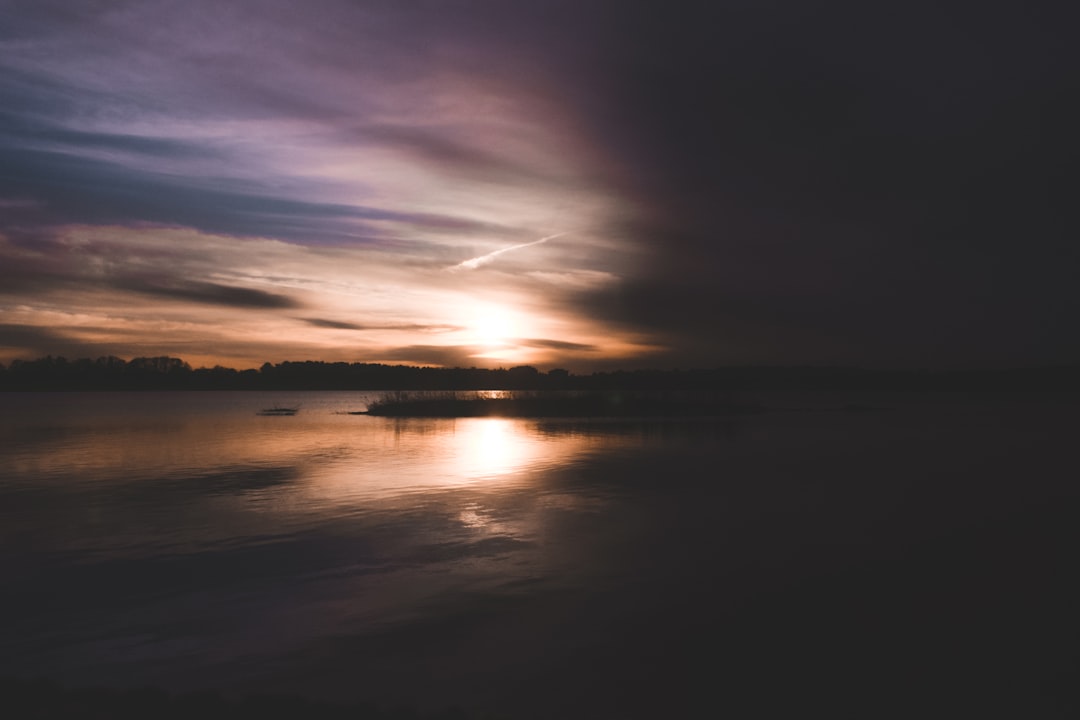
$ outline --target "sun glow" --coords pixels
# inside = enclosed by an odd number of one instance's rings
[[[488,303],[473,306],[466,324],[467,342],[475,348],[473,357],[513,364],[533,362],[536,356],[536,351],[527,346],[526,338],[537,337],[543,323],[525,313]]]
[[[490,352],[505,350],[514,345],[518,338],[535,336],[537,322],[523,313],[493,304],[486,303],[477,305],[471,309],[467,327],[470,342],[485,348],[485,355]]]
[[[460,446],[460,453],[458,457],[459,472],[465,477],[492,477],[510,473],[534,460],[539,451],[535,442],[521,434],[508,420],[495,418],[474,419],[461,425],[465,433]]]
[[[504,311],[488,309],[477,314],[472,324],[473,330],[479,342],[486,345],[501,345],[516,336],[514,319]]]

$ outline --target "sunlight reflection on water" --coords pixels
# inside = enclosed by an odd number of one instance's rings
[[[596,511],[605,501],[546,486],[549,470],[572,463],[618,437],[546,432],[530,421],[495,418],[443,419],[391,419],[347,414],[373,399],[367,393],[296,393],[286,396],[253,393],[73,394],[6,395],[0,429],[6,470],[0,480],[6,538],[20,538],[25,551],[6,557],[25,572],[14,602],[31,621],[12,647],[20,648],[20,667],[85,677],[174,675],[177,668],[209,667],[251,656],[280,657],[317,638],[363,633],[424,617],[463,592],[513,596],[536,582],[558,582],[551,571],[567,553],[548,525],[560,514]],[[261,408],[299,404],[296,416],[260,417]],[[45,557],[53,571],[41,573]],[[38,592],[53,599],[40,605]]]
[[[519,491],[537,483],[538,473],[572,462],[592,450],[619,440],[608,436],[545,432],[533,422],[500,418],[434,419],[391,419],[346,414],[373,399],[369,393],[293,393],[284,402],[302,405],[299,415],[288,417],[258,416],[260,408],[284,404],[277,394],[247,393],[81,394],[9,395],[1,429],[7,469],[0,487],[20,489],[26,498],[60,499],[75,531],[59,531],[33,514],[13,521],[48,546],[67,536],[71,547],[132,550],[169,544],[202,545],[245,536],[264,527],[300,529],[358,513],[403,513],[451,493]],[[465,525],[479,527],[482,514],[473,514]]]
[[[23,396],[23,406],[10,409],[0,429],[6,436],[6,459],[14,476],[92,481],[125,481],[147,476],[166,476],[224,468],[294,466],[310,471],[349,493],[376,494],[432,485],[459,484],[481,478],[492,478],[560,462],[590,443],[580,436],[563,444],[554,435],[537,433],[534,423],[503,419],[388,419],[344,414],[366,404],[369,393],[309,393],[296,417],[260,417],[255,412],[273,400],[243,393],[174,393],[154,402],[133,397],[99,396]],[[102,408],[95,401],[111,403]],[[378,474],[365,472],[374,466]],[[344,479],[353,470],[352,480]]]
[[[938,399],[897,412],[787,412],[709,421],[457,419],[399,419],[349,415],[374,399],[370,393],[60,393],[0,395],[0,560],[5,582],[0,614],[11,619],[0,659],[0,672],[82,683],[154,684],[170,688],[290,689],[325,697],[414,704],[419,686],[434,705],[459,703],[513,717],[607,717],[610,699],[624,694],[623,717],[663,672],[671,688],[702,667],[687,658],[727,652],[734,673],[779,617],[764,610],[740,641],[737,633],[760,596],[850,567],[869,567],[907,543],[916,548],[938,531],[1013,508],[1019,487],[1070,497],[1076,478],[1075,416],[1038,405],[946,407]],[[862,617],[858,589],[844,586],[826,598],[835,624]],[[885,594],[873,616],[893,619],[907,610]],[[296,416],[259,417],[261,408],[298,405]],[[559,701],[566,696],[582,698],[574,716]],[[913,617],[901,635],[917,637],[922,620]],[[929,637],[953,626],[944,615]],[[559,688],[539,701],[533,688]],[[780,617],[798,617],[798,599]],[[700,686],[711,693],[712,674]]]

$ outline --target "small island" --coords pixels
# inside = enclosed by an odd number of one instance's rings
[[[420,394],[406,393],[391,393],[372,403],[367,410],[353,413],[387,417],[498,417],[543,418],[632,417],[715,417],[756,412],[761,409],[758,405],[735,400],[729,396],[688,398],[682,395],[644,394],[612,391],[569,394],[517,393],[496,397],[455,393]]]

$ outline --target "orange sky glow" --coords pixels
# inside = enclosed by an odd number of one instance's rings
[[[163,184],[144,198],[136,186],[112,219],[54,219],[56,201],[31,190],[0,202],[46,229],[31,243],[0,229],[0,262],[34,280],[0,299],[0,325],[13,330],[0,348],[0,362],[47,353],[80,357],[172,354],[198,366],[256,367],[266,361],[313,360],[486,367],[528,364],[586,369],[650,354],[656,343],[641,334],[605,326],[582,309],[576,297],[616,288],[636,255],[617,227],[632,215],[624,201],[590,173],[597,156],[575,132],[558,103],[544,92],[509,85],[495,72],[397,58],[405,77],[351,55],[316,69],[318,49],[275,26],[266,28],[292,52],[289,58],[237,43],[232,29],[203,27],[196,48],[186,32],[164,32],[150,40],[132,35],[124,51],[94,46],[66,56],[51,52],[55,37],[25,43],[24,55],[8,61],[55,83],[81,83],[86,112],[55,119],[58,139],[27,141],[42,153],[60,153],[107,169],[127,183],[144,177]],[[277,93],[316,110],[268,113],[225,97],[234,82],[251,91],[272,79]],[[243,79],[192,74],[184,66],[191,54],[223,55],[233,64],[262,67]],[[110,73],[127,73],[129,98],[122,113],[112,106]],[[209,113],[171,91],[179,84],[221,103]],[[95,19],[124,34],[138,19],[120,12]],[[180,25],[198,22],[193,14],[178,13]],[[154,143],[166,143],[170,150],[145,152]],[[146,62],[132,71],[132,57]]]

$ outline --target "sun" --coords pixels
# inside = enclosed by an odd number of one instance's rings
[[[487,306],[476,310],[470,324],[470,328],[477,343],[486,346],[501,346],[510,343],[515,338],[520,336],[519,330],[521,323],[520,319],[510,312],[500,308]]]
[[[513,323],[505,313],[494,312],[478,317],[474,324],[474,328],[478,339],[484,344],[502,344],[514,336]]]
[[[538,355],[529,338],[543,337],[543,318],[509,305],[501,305],[488,301],[469,305],[461,340],[474,348],[473,357],[494,361],[517,364],[534,362]]]

